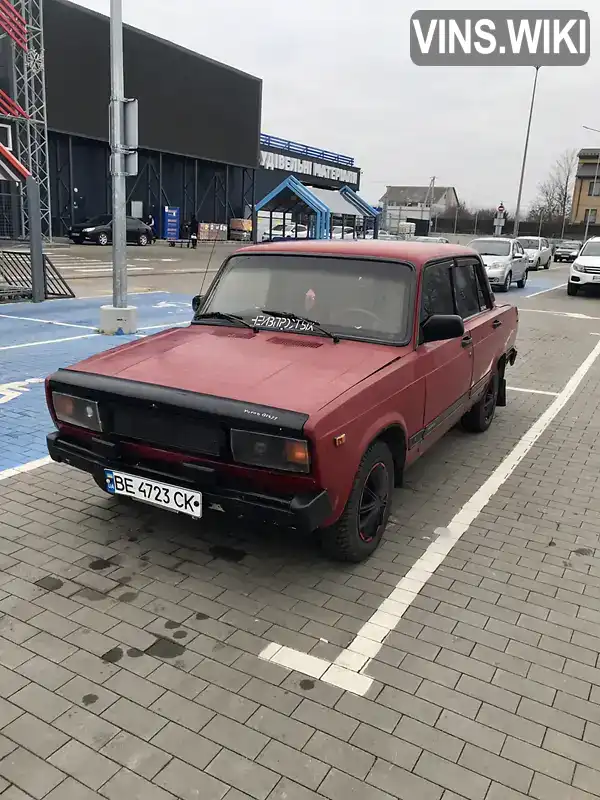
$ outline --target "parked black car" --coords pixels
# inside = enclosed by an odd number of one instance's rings
[[[112,240],[112,215],[100,215],[75,225],[69,229],[68,236],[74,243],[81,244],[85,242],[91,242],[103,246],[110,244]],[[144,246],[154,243],[154,233],[152,229],[138,218],[126,217],[127,226],[126,230],[127,242]]]
[[[557,243],[554,255],[554,261],[559,262],[565,261],[568,262],[574,262],[582,246],[582,242],[567,240],[562,240]]]

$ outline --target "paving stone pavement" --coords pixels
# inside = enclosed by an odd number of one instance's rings
[[[367,669],[375,684],[363,698],[258,658],[271,641],[333,661],[431,542],[436,528],[447,523],[548,406],[552,397],[512,392],[488,434],[474,437],[454,430],[407,474],[387,536],[377,554],[362,566],[327,563],[314,544],[286,531],[228,523],[216,515],[199,523],[105,496],[86,476],[55,464],[0,482],[0,800],[8,800],[346,800],[589,800],[600,797],[600,416],[600,362],[596,363],[575,395],[432,576]],[[590,322],[522,312],[519,361],[508,381],[515,387],[559,391],[596,343]]]

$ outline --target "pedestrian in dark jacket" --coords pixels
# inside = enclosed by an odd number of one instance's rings
[[[191,220],[189,226],[189,240],[187,246],[189,248],[191,243],[192,248],[195,249],[197,248],[198,237],[199,225],[198,221],[195,215],[192,215]]]

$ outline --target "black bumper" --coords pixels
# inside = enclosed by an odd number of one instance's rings
[[[214,469],[190,462],[173,467],[167,463],[160,464],[141,461],[134,463],[123,460],[119,453],[119,445],[97,439],[92,439],[89,447],[61,436],[57,431],[46,436],[49,455],[55,462],[64,463],[93,475],[100,483],[104,483],[104,469],[111,469],[158,481],[201,491],[206,508],[218,505],[224,512],[291,526],[311,533],[322,525],[332,514],[331,502],[325,490],[285,497],[249,491],[240,486],[228,485]]]

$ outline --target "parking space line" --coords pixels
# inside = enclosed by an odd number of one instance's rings
[[[535,394],[542,395],[552,396],[556,397],[560,393],[540,390],[522,388],[518,387],[507,387],[508,390],[518,392]]]
[[[180,322],[176,323],[167,323],[159,325],[151,326],[140,327],[138,330],[144,331],[148,331],[164,329],[171,327],[177,327],[186,326],[190,325],[190,320]]]
[[[553,315],[575,319],[587,320],[591,320],[595,321],[600,320],[600,317],[591,316],[578,312],[566,312],[550,310],[523,308],[519,308],[519,312],[539,313]]]
[[[16,320],[48,324],[64,327],[67,327],[97,331],[97,326],[90,326],[71,323],[66,323],[52,320],[48,320],[36,318],[32,318],[5,314],[0,314],[0,318],[12,319]]]
[[[8,469],[0,472],[0,481],[6,480],[17,475],[35,470],[41,467],[46,466],[52,462],[51,458],[48,456],[43,458],[27,463],[18,467]]]
[[[551,404],[520,439],[508,455],[481,486],[454,516],[446,528],[436,528],[436,538],[365,624],[361,628],[353,640],[318,678],[325,682],[361,696],[367,694],[374,681],[365,673],[371,660],[376,657],[389,633],[393,631],[418,594],[498,490],[507,480],[572,397],[600,355],[600,340]],[[286,646],[270,644],[259,654],[262,659],[302,672],[308,667],[320,673],[324,664],[307,661],[309,656]]]
[[[563,283],[558,285],[551,288],[542,290],[529,295],[525,295],[524,299],[528,299],[545,293],[554,291],[558,289],[563,288],[568,285],[567,283]]]
[[[73,337],[69,337],[49,340],[31,342],[7,346],[0,346],[0,351],[24,348],[60,343],[69,342],[98,336],[101,334],[95,333],[91,333]]]

